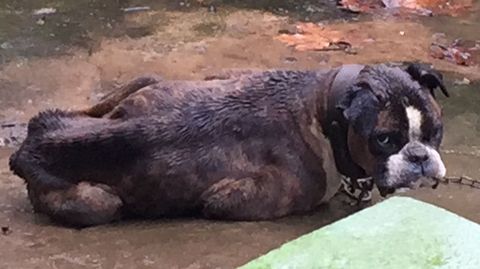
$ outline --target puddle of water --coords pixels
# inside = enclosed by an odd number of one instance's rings
[[[168,24],[163,13],[168,11],[189,12],[202,9],[213,15],[228,13],[239,8],[246,9],[270,11],[275,14],[289,16],[295,19],[317,21],[329,19],[353,18],[353,14],[336,9],[333,1],[324,0],[313,3],[306,1],[271,1],[267,0],[253,1],[207,1],[165,0],[161,1],[145,0],[139,1],[117,0],[98,0],[78,1],[72,0],[54,1],[50,0],[32,1],[25,0],[11,2],[7,1],[0,4],[0,61],[5,62],[17,57],[48,56],[69,53],[69,49],[74,46],[92,49],[96,46],[99,38],[126,36],[136,38],[152,34]],[[131,7],[148,7],[148,11],[141,12],[149,15],[146,22],[134,23],[128,20],[130,15],[138,12],[125,12],[124,9]],[[213,35],[218,29],[219,25],[207,22],[196,27],[200,34]],[[35,11],[43,8],[52,8],[56,10],[53,14],[35,15]]]

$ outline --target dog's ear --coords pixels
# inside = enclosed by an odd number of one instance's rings
[[[444,95],[449,98],[449,94],[445,86],[443,81],[443,77],[441,73],[433,69],[427,65],[418,63],[409,63],[405,71],[410,74],[413,79],[419,82],[419,84],[428,89],[433,97],[435,97],[435,90],[438,86]]]
[[[359,85],[354,85],[351,90],[347,91],[346,95],[341,98],[337,106],[337,109],[341,110],[344,117],[357,133],[364,137],[368,137],[369,135],[376,125],[379,103],[377,98],[369,88],[370,86],[366,84]]]

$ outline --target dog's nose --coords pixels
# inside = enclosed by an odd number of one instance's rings
[[[420,164],[428,160],[428,156],[427,154],[423,154],[421,155],[409,155],[408,158],[409,161],[415,163]]]
[[[412,143],[412,145],[407,148],[407,157],[410,162],[420,164],[426,162],[429,158],[428,152],[426,148],[426,147],[419,143]]]

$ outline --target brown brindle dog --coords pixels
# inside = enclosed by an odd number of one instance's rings
[[[209,218],[236,220],[265,220],[313,210],[317,205],[330,199],[339,189],[341,174],[355,179],[370,176],[384,195],[400,187],[412,187],[425,178],[442,178],[445,174],[445,167],[438,152],[442,136],[441,109],[434,99],[433,90],[439,86],[446,94],[440,74],[422,65],[412,64],[405,68],[383,65],[348,65],[330,69],[310,71],[245,71],[209,78],[203,81],[164,81],[151,78],[140,78],[107,96],[102,102],[87,110],[73,112],[54,110],[42,112],[29,121],[27,138],[10,160],[11,170],[26,181],[29,197],[36,211],[49,215],[54,221],[79,227],[102,224],[128,217],[156,218],[199,214]]]

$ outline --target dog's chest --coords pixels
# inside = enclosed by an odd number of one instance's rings
[[[324,194],[317,203],[322,203],[327,201],[332,198],[339,188],[341,183],[341,176],[336,167],[333,152],[330,141],[325,136],[317,120],[314,117],[309,124],[302,124],[301,132],[305,142],[311,149],[316,156],[321,166],[324,173],[324,178],[318,180],[325,181],[320,185],[324,186]]]

